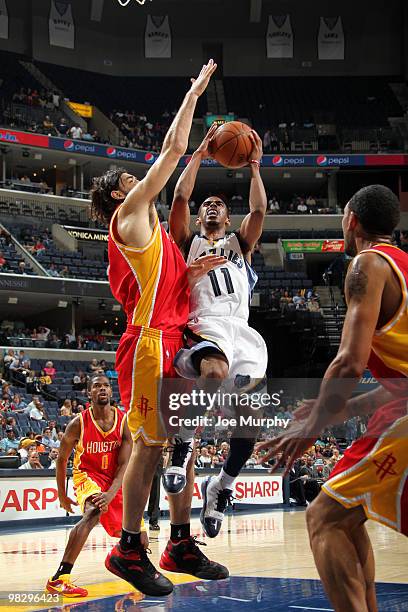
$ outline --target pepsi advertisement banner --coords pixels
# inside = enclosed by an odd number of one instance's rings
[[[115,160],[120,163],[129,162],[152,165],[156,160],[159,153],[142,151],[85,141],[60,138],[0,128],[0,142],[45,148],[66,152],[72,154],[80,154],[100,157]],[[323,168],[327,167],[402,166],[408,166],[408,155],[403,154],[355,155],[309,155],[294,155],[265,155],[262,159],[262,166],[272,168],[284,168],[319,167]],[[214,160],[210,158],[202,161],[202,167],[222,167]],[[178,167],[185,167],[191,159],[191,155],[184,155],[179,163]]]

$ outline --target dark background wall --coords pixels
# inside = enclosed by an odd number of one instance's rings
[[[329,3],[325,0],[302,1],[296,0],[264,0],[260,23],[249,23],[250,0],[154,0],[140,7],[134,0],[124,9],[115,0],[105,0],[101,23],[90,21],[91,0],[72,0],[76,29],[76,47],[75,51],[48,46],[48,28],[49,0],[9,0],[10,26],[10,41],[0,40],[0,49],[33,55],[36,59],[73,67],[119,75],[168,76],[188,76],[195,72],[203,60],[204,47],[222,43],[224,76],[261,75],[301,76],[314,75],[402,75],[408,72],[406,59],[407,47],[405,27],[408,23],[408,13],[403,0],[390,0],[387,4],[382,0],[335,0]],[[169,14],[173,38],[173,58],[169,60],[145,60],[144,55],[144,29],[147,13],[155,15]],[[294,60],[267,60],[265,50],[265,34],[269,14],[279,15],[290,13],[294,35]],[[341,15],[346,38],[345,61],[317,61],[317,35],[320,15],[327,16]]]

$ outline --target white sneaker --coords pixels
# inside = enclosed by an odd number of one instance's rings
[[[165,470],[162,476],[162,483],[165,490],[169,495],[175,495],[180,493],[185,488],[187,480],[186,469],[192,453],[193,448],[193,444],[192,440],[184,442],[181,438],[174,436],[171,441],[170,445],[166,449],[169,453],[169,461]]]
[[[200,514],[200,520],[203,528],[208,537],[213,538],[217,536],[221,528],[223,519],[228,505],[232,503],[232,489],[222,489],[219,479],[210,476],[201,484],[201,489],[203,500],[203,507]]]

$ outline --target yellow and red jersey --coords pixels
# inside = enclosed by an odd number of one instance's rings
[[[126,415],[115,408],[115,419],[111,429],[105,433],[98,425],[93,415],[92,407],[79,414],[81,430],[80,437],[75,449],[75,453],[73,465],[73,479],[74,487],[77,488],[87,480],[89,476],[105,491],[110,485],[114,478],[118,464],[118,457],[122,441]]]
[[[118,207],[111,221],[108,244],[109,264],[109,281],[113,295],[121,304],[127,316],[128,324],[137,326],[154,328],[166,332],[183,332],[188,317],[190,292],[187,279],[186,264],[178,247],[159,222],[157,215],[150,241],[142,248],[131,247],[121,243],[117,230],[117,219]]]
[[[374,377],[392,386],[390,379],[395,379],[408,377],[408,258],[408,254],[393,245],[385,244],[378,244],[361,252],[375,252],[387,261],[395,273],[400,283],[401,289],[401,300],[400,307],[391,320],[375,332],[372,342],[372,349],[368,366]]]

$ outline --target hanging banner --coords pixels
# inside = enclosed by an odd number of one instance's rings
[[[0,39],[9,39],[9,20],[7,7],[6,0],[0,0]]]
[[[282,239],[280,244],[286,253],[339,253],[344,252],[344,240],[342,239],[313,240],[313,239],[298,240]]]
[[[171,58],[172,54],[172,44],[171,33],[168,15],[162,16],[156,16],[148,15],[147,18],[145,33],[145,58]]]
[[[83,117],[88,119],[93,117],[93,106],[88,104],[75,103],[75,102],[68,101],[67,103],[70,108],[79,115]]]
[[[71,49],[75,49],[75,27],[73,19],[71,2],[56,0],[51,0],[50,14],[49,19],[49,38],[51,46],[57,46]]]
[[[290,15],[286,15],[276,16],[270,15],[266,37],[266,48],[267,58],[279,59],[286,58],[293,58],[293,33],[290,19]]]
[[[334,17],[320,17],[320,24],[318,36],[318,60],[344,60],[344,53],[345,45],[344,34],[341,15]]]

